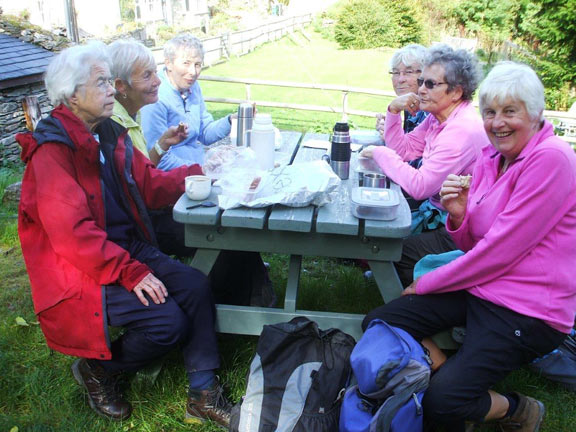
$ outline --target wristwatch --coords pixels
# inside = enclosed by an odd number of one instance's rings
[[[159,157],[162,157],[166,152],[166,150],[163,150],[159,144],[159,143],[157,140],[155,144],[154,143],[154,148],[156,151]]]

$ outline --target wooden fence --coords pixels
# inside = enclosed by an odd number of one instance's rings
[[[263,25],[248,29],[232,32],[223,33],[218,36],[202,39],[205,52],[204,63],[209,66],[218,63],[227,59],[231,56],[242,56],[252,51],[257,47],[265,43],[277,40],[288,34],[292,33],[297,30],[301,30],[312,21],[312,13],[298,16],[283,17],[269,20]],[[163,63],[163,57],[162,48],[152,48],[157,63]]]
[[[353,93],[392,98],[396,96],[394,92],[376,89],[324,84],[314,84],[280,81],[270,81],[255,79],[243,79],[201,75],[199,80],[245,85],[245,99],[205,97],[205,101],[219,103],[238,104],[244,102],[254,102],[259,106],[312,111],[340,113],[344,115],[355,115],[371,117],[375,117],[377,113],[348,107],[348,94]],[[313,105],[277,102],[261,100],[253,100],[251,96],[251,89],[253,85],[276,87],[300,88],[341,92],[342,100],[340,107],[333,107],[321,105]],[[576,143],[576,112],[570,112],[545,110],[544,115],[567,134],[561,137],[572,144]]]

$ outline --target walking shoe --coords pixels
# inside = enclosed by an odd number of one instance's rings
[[[223,390],[222,386],[215,384],[211,389],[203,390],[190,390],[187,405],[185,423],[200,423],[209,420],[214,422],[226,430],[229,428],[230,418],[230,414],[232,406],[223,394]]]
[[[96,413],[104,417],[116,420],[125,420],[129,418],[132,412],[132,407],[130,403],[123,398],[119,390],[118,381],[119,375],[108,374],[99,364],[87,359],[79,359],[74,362],[72,366],[72,372],[77,382],[87,390],[89,405]]]
[[[515,393],[518,399],[518,406],[516,410],[513,414],[498,421],[498,423],[502,432],[514,431],[515,432],[538,432],[545,410],[543,403],[533,398],[522,395],[518,393]]]

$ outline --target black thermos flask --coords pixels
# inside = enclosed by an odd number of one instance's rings
[[[349,174],[351,154],[349,127],[348,123],[344,122],[337,122],[335,126],[334,126],[331,144],[330,165],[334,172],[338,175],[340,179],[345,180],[349,178]]]

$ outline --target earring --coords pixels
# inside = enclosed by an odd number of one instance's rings
[[[127,94],[121,94],[121,95],[123,99],[127,99]]]

